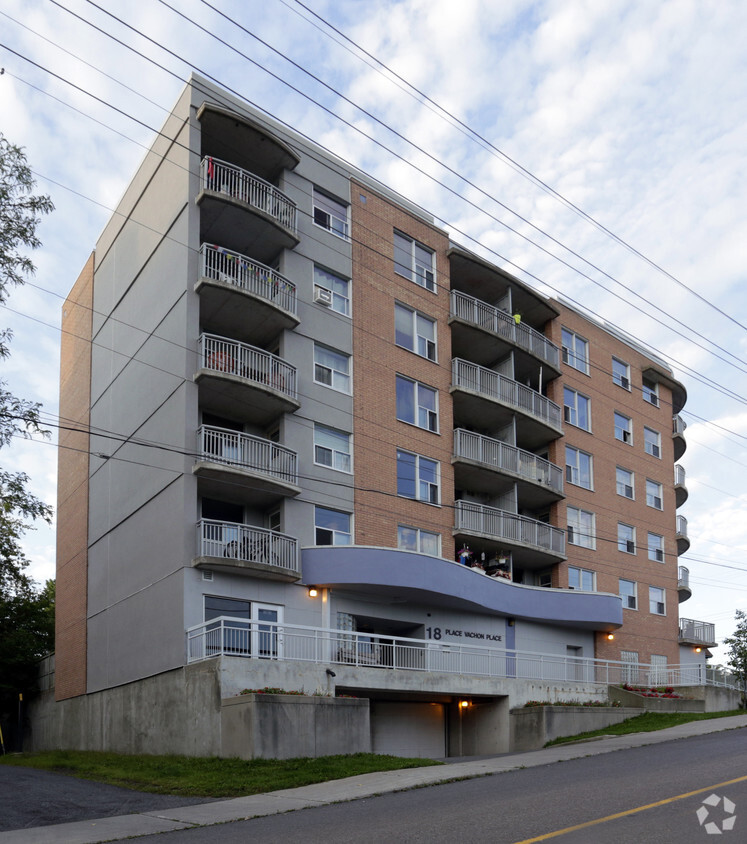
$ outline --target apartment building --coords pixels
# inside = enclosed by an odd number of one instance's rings
[[[161,698],[208,733],[219,714],[214,702],[265,686],[367,698],[373,749],[443,756],[473,747],[508,749],[508,710],[530,699],[581,699],[606,694],[607,683],[668,677],[681,666],[700,673],[714,630],[697,622],[680,631],[677,607],[690,593],[677,557],[688,545],[686,526],[675,510],[688,497],[682,467],[684,389],[661,360],[618,330],[543,294],[457,244],[415,204],[202,79],[194,76],[138,171],[64,306],[60,413],[74,424],[59,452],[57,698],[59,702],[97,701],[98,745],[134,746],[115,721],[117,695],[129,694],[146,708]],[[171,732],[171,745],[193,753],[197,745]]]

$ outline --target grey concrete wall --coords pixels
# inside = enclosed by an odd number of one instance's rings
[[[609,693],[610,699],[620,701],[624,706],[637,707],[643,711],[660,712],[705,712],[705,704],[703,696],[697,699],[689,692],[692,690],[684,689],[679,687],[675,689],[676,693],[683,696],[682,698],[663,698],[649,697],[623,689],[618,686],[609,686]]]
[[[288,695],[249,694],[222,700],[221,714],[221,756],[247,759],[311,757],[371,751],[368,699],[342,699]]]
[[[509,697],[503,697],[495,700],[471,700],[468,707],[461,707],[458,700],[449,707],[449,756],[463,756],[496,754],[509,752],[510,746]]]
[[[738,690],[709,686],[693,686],[691,687],[677,687],[676,692],[698,701],[703,701],[705,712],[722,712],[740,708],[741,694]]]
[[[640,714],[641,709],[624,707],[616,708],[611,707],[540,706],[510,710],[510,752],[531,750],[543,747],[547,742],[559,737],[576,735],[588,731],[600,729],[623,721]]]

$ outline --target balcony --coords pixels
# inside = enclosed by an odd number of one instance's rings
[[[715,624],[684,618],[680,618],[679,623],[679,644],[690,644],[702,647],[715,647],[717,643],[715,636]]]
[[[198,456],[193,471],[199,479],[202,495],[251,505],[256,503],[269,504],[272,499],[298,495],[301,491],[297,484],[297,456],[295,452],[272,441],[232,430],[203,425],[198,431]]]
[[[557,466],[534,454],[503,442],[462,429],[455,429],[454,434],[454,455],[452,461],[455,466],[455,482],[457,487],[473,491],[498,495],[517,483],[519,499],[522,505],[532,509],[547,505],[563,497],[564,480],[562,470]]]
[[[673,433],[674,459],[679,460],[685,453],[687,445],[684,435],[685,430],[687,426],[683,419],[678,415],[673,416]]]
[[[244,255],[210,244],[203,244],[200,250],[200,275],[195,289],[200,295],[200,315],[202,324],[219,334],[241,340],[250,340],[259,344],[268,343],[282,331],[298,326],[296,286],[275,270]]]
[[[197,526],[198,555],[192,562],[192,566],[234,573],[243,573],[260,578],[293,582],[300,579],[300,572],[297,539],[278,532],[243,524],[202,519]]]
[[[688,526],[687,519],[681,515],[676,515],[676,531],[677,553],[679,555],[685,554],[691,545],[688,535]]]
[[[538,392],[494,371],[456,357],[452,362],[452,388],[455,420],[468,420],[482,428],[499,429],[510,423],[514,414],[519,414],[521,418],[516,430],[520,445],[529,449],[538,447],[563,434],[561,408]]]
[[[676,507],[678,508],[684,504],[687,501],[689,494],[686,484],[686,473],[684,467],[676,463],[675,468],[675,485]]]
[[[457,290],[451,290],[450,322],[452,329],[452,351],[457,356],[465,356],[479,364],[488,365],[513,350],[514,354],[515,377],[523,382],[527,377],[535,376],[539,365],[547,368],[546,381],[560,374],[560,352],[557,346],[539,332],[524,323],[517,324],[512,315],[503,310]]]
[[[295,412],[300,406],[296,385],[296,369],[282,359],[261,349],[234,340],[203,333],[199,339],[198,362],[199,369],[193,378],[200,384],[200,404],[218,414],[232,418],[238,415],[247,422],[264,425],[286,412]]]
[[[692,592],[689,586],[689,570],[683,566],[678,566],[678,602],[681,603],[691,598]]]
[[[475,551],[485,551],[487,556],[506,550],[511,551],[514,567],[537,569],[566,559],[565,550],[565,535],[563,531],[544,522],[489,506],[457,499],[455,507],[455,526],[454,535],[458,538],[457,543],[464,542]],[[474,542],[479,539],[479,546]]]
[[[251,255],[260,261],[271,262],[282,249],[295,247],[300,241],[297,235],[297,211],[295,203],[276,187],[253,173],[232,164],[207,155],[200,163],[200,191],[195,201],[201,207],[200,230],[202,241],[225,244],[229,248]]]

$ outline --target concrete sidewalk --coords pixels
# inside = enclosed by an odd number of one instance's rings
[[[171,809],[64,824],[14,830],[0,833],[0,844],[90,844],[247,819],[356,799],[423,786],[542,765],[733,729],[747,727],[747,714],[725,718],[692,722],[656,732],[606,738],[553,747],[540,750],[448,764],[441,766],[374,773],[281,791]]]

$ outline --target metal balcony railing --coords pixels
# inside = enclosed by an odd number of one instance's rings
[[[689,589],[689,569],[684,566],[678,566],[678,589]]]
[[[673,417],[673,434],[683,435],[687,426],[686,422],[678,414]]]
[[[279,391],[294,400],[297,400],[296,369],[281,358],[263,350],[240,342],[209,334],[202,334],[199,339],[199,367],[213,372],[237,376]]]
[[[452,371],[453,385],[476,392],[489,399],[495,400],[503,404],[532,416],[557,430],[562,432],[562,414],[559,406],[536,391],[494,371],[462,359],[456,358],[452,362]]]
[[[511,473],[527,480],[547,486],[556,492],[563,494],[564,482],[563,472],[559,467],[532,453],[500,441],[462,429],[454,429],[454,456],[477,462],[486,467]]]
[[[243,524],[203,519],[197,524],[198,536],[198,555],[204,557],[215,557],[247,563],[255,563],[277,567],[293,574],[299,574],[298,542],[295,538],[278,532]]]
[[[492,537],[510,543],[517,543],[561,555],[565,555],[565,535],[563,531],[544,522],[489,506],[461,500],[457,500],[455,506],[455,527],[457,531]]]
[[[684,618],[679,619],[679,638],[706,644],[715,643],[715,624]]]
[[[295,203],[276,187],[252,173],[222,160],[207,156],[201,160],[200,171],[201,189],[222,193],[241,201],[267,214],[295,235],[297,231],[297,211]]]
[[[297,484],[297,456],[295,452],[281,445],[256,436],[217,427],[203,425],[198,430],[198,451],[200,460],[207,460],[246,469],[293,484]]]
[[[201,247],[201,275],[206,278],[224,282],[253,294],[295,315],[297,311],[297,298],[295,285],[275,270],[243,255],[205,242]]]
[[[458,291],[451,291],[451,316],[458,318],[498,335],[556,368],[559,368],[560,352],[558,346],[534,329],[525,324],[516,322],[513,316],[494,306]]]
[[[688,536],[688,524],[687,520],[684,516],[678,515],[676,517],[676,534],[686,537]]]
[[[728,677],[708,676],[700,665],[654,665],[513,650],[484,646],[442,642],[263,621],[255,621],[221,616],[191,627],[186,631],[188,663],[219,656],[338,665],[344,667],[401,670],[553,682],[571,682],[619,685],[625,682],[662,685],[710,685],[731,687]]]
[[[686,485],[686,472],[683,466],[679,464],[675,464],[675,485]]]

